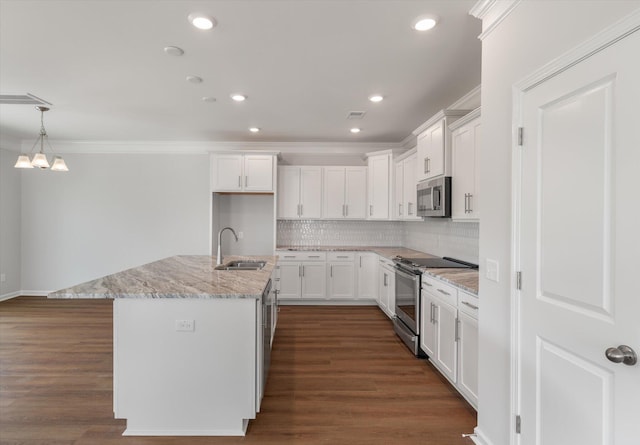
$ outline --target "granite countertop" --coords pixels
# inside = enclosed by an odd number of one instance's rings
[[[245,259],[266,261],[265,268],[255,271],[231,271],[215,270],[216,260],[214,256],[198,255],[186,256],[174,256],[133,268],[51,293],[48,298],[99,298],[103,299],[132,298],[260,298],[275,266],[278,257],[272,256],[225,256],[223,263]]]
[[[409,258],[419,258],[438,257],[428,253],[402,247],[355,246],[278,246],[275,250],[298,251],[360,251],[373,252],[390,260],[399,255]],[[478,287],[479,275],[478,270],[470,269],[454,269],[446,268],[444,269],[422,269],[424,273],[454,285],[474,295],[478,295]]]

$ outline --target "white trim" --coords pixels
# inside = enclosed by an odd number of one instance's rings
[[[449,125],[449,130],[453,131],[465,125],[475,119],[481,116],[481,108],[479,107]]]
[[[515,277],[516,271],[520,271],[521,237],[520,207],[521,203],[521,175],[522,149],[518,148],[517,128],[522,125],[523,117],[524,94],[555,76],[580,63],[640,29],[640,8],[639,8],[569,51],[548,63],[520,81],[514,84],[512,94],[512,122],[513,126],[512,143],[513,150],[512,161],[512,175],[511,184],[512,192],[511,203],[512,207],[511,218],[511,262],[510,266],[511,312],[511,320],[510,371],[511,385],[510,415],[512,419],[521,412],[521,406],[522,400],[520,392],[521,373],[520,364],[520,330],[521,324],[520,320],[521,312],[520,308],[521,292],[516,289]],[[514,445],[520,444],[520,435],[516,434],[514,422],[510,422],[510,443]]]
[[[338,153],[347,153],[356,154],[370,151],[393,148],[402,148],[402,143],[365,143],[343,142],[248,142],[230,141],[226,142],[206,141],[129,141],[123,140],[105,141],[50,140],[57,153],[74,153],[107,154],[141,153],[158,154],[162,153],[177,154],[201,154],[228,151],[273,151],[291,153],[309,153],[320,151],[327,154]],[[29,150],[33,144],[32,140],[22,140],[21,145],[21,150]]]
[[[16,292],[5,293],[7,294],[0,295],[0,301],[3,301],[11,299],[19,296],[22,295],[21,291],[14,291]]]
[[[460,110],[450,109],[445,109],[440,111],[433,116],[413,131],[412,133],[417,136],[427,129],[433,125],[446,117],[453,116],[463,116],[467,114],[473,110],[465,109]]]
[[[480,429],[481,428],[477,427],[474,430],[475,436],[470,437],[473,442],[477,445],[493,445],[493,444]]]
[[[465,105],[469,102],[476,100],[480,103],[481,93],[481,85],[478,85],[456,101],[446,109],[458,109],[469,108]]]
[[[531,89],[588,58],[610,46],[629,35],[640,30],[640,8],[634,11],[612,25],[606,28],[584,42],[558,57],[515,84],[513,88],[525,92]]]
[[[44,296],[46,297],[51,293],[55,292],[55,290],[50,290],[46,291],[42,290],[21,290],[20,293],[21,296]]]
[[[496,29],[501,22],[517,7],[522,0],[479,0],[469,12],[470,15],[482,20],[482,33],[477,37],[481,40],[484,40],[492,31]]]

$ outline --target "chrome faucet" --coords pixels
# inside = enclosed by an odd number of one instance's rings
[[[217,252],[216,265],[220,265],[221,263],[221,237],[223,232],[228,229],[232,232],[235,238],[236,242],[238,241],[238,237],[236,233],[233,228],[229,227],[225,227],[218,232],[218,241]]]

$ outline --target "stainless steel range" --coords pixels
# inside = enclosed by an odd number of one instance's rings
[[[420,308],[421,276],[424,268],[477,268],[477,265],[448,257],[410,258],[398,256],[394,259],[395,267],[395,295],[396,299],[395,308],[394,329],[397,334],[416,356],[425,356],[424,352],[420,348],[420,328]]]

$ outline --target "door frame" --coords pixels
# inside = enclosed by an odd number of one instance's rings
[[[520,393],[521,371],[519,364],[521,357],[520,341],[521,315],[521,293],[517,288],[517,272],[521,270],[520,258],[521,252],[521,204],[522,182],[522,150],[526,148],[526,133],[523,145],[519,145],[519,129],[523,124],[523,108],[525,94],[539,85],[578,64],[628,36],[640,30],[640,9],[637,9],[622,19],[535,71],[512,86],[512,124],[511,205],[511,255],[510,270],[511,308],[510,339],[510,363],[511,394],[510,444],[519,445],[521,436],[516,432],[516,417],[521,411],[522,398]]]

